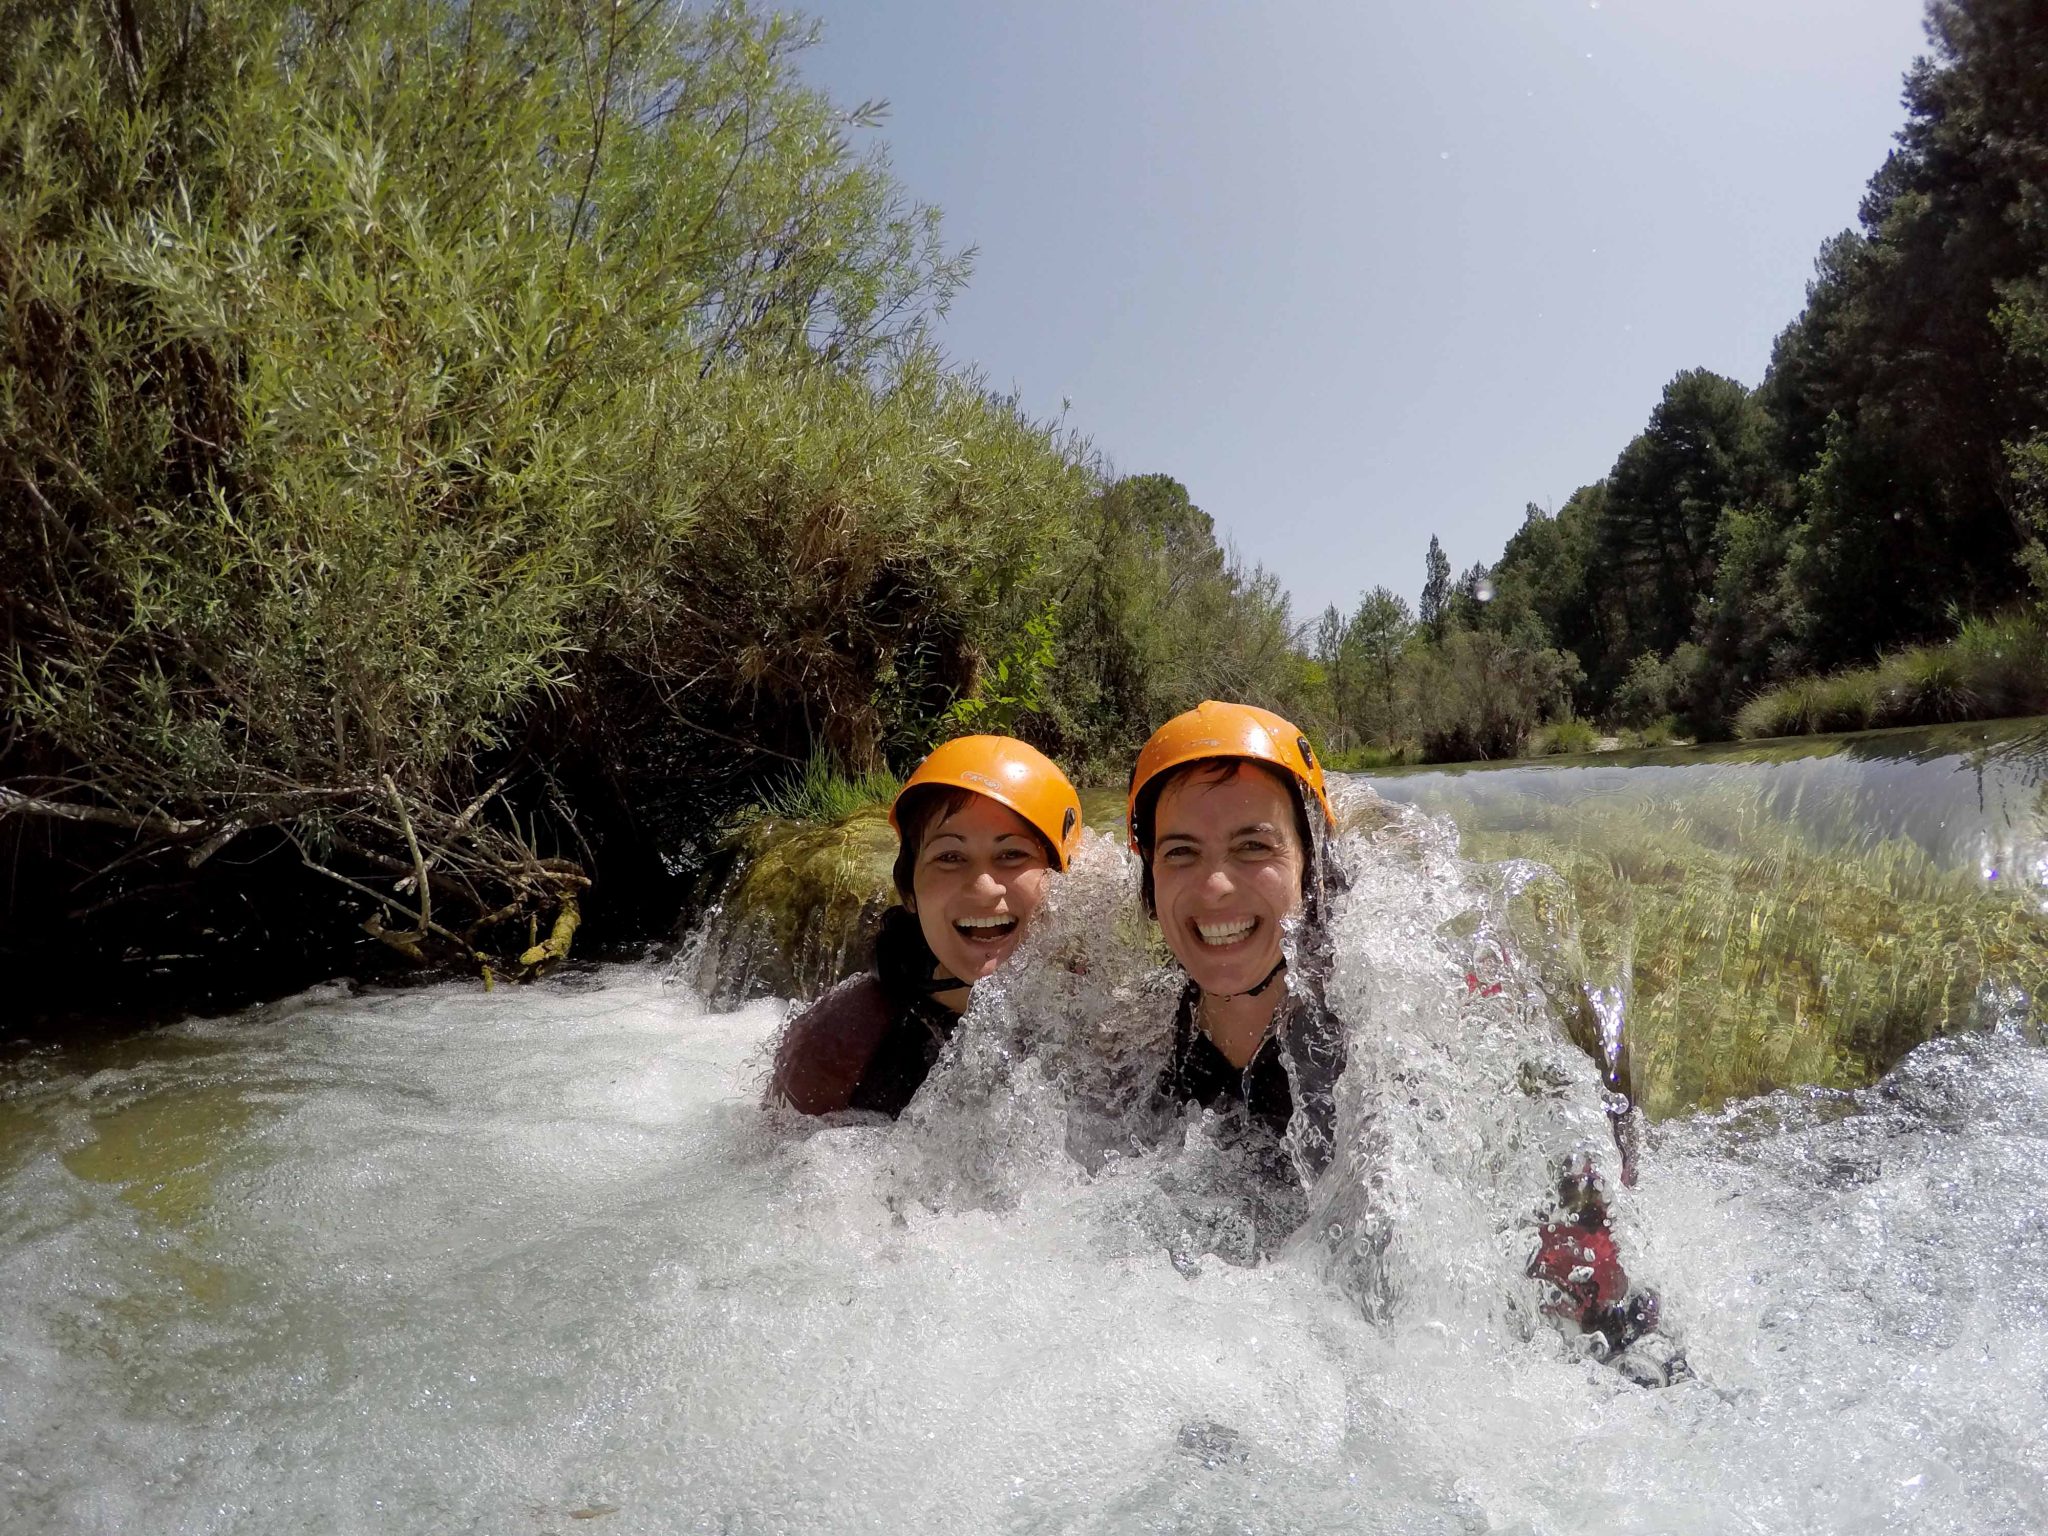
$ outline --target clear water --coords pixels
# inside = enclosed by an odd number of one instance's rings
[[[1916,844],[1937,867],[1974,874],[1988,889],[2007,892],[2048,912],[2048,720],[2039,718],[1706,747],[1373,773],[1369,780],[1382,796],[1456,819],[1467,830],[1508,833],[1549,822],[1555,809],[1586,806],[1623,807],[1649,817],[1671,816],[1720,791],[1757,801],[1768,816],[1799,829],[1822,852],[1855,858],[1893,841]]]
[[[1092,836],[1046,927],[978,1008],[920,1100],[900,1123],[796,1123],[757,1104],[778,1005],[710,1014],[668,967],[626,965],[491,995],[463,985],[356,997],[337,990],[112,1046],[17,1056],[0,1074],[0,1529],[45,1532],[459,1531],[464,1532],[2040,1532],[2048,1516],[2048,1051],[1997,1033],[1933,1043],[1867,1092],[1776,1096],[1655,1128],[1616,1219],[1632,1272],[1661,1289],[1699,1379],[1651,1392],[1574,1353],[1539,1319],[1521,1267],[1550,1158],[1575,1146],[1614,1162],[1601,1102],[1584,1061],[1559,1044],[1497,910],[1514,870],[1472,878],[1447,827],[1412,813],[1351,848],[1333,996],[1353,1039],[1340,1105],[1345,1153],[1305,1206],[1301,1232],[1255,1265],[1228,1234],[1273,1223],[1202,1122],[1153,1149],[1118,1151],[1118,1094],[1146,1071],[1163,1023],[1120,849]]]

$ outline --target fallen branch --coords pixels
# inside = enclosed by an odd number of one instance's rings
[[[567,957],[580,922],[580,908],[575,896],[564,896],[548,939],[525,950],[519,957],[519,964],[535,974]]]
[[[26,814],[76,822],[113,826],[126,830],[148,832],[165,837],[183,839],[204,829],[206,822],[182,820],[153,813],[141,815],[109,808],[45,800],[0,787],[0,817],[10,814]]]

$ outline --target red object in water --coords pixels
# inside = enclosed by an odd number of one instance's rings
[[[1574,1223],[1558,1222],[1544,1225],[1539,1232],[1539,1248],[1529,1264],[1528,1274],[1555,1287],[1561,1296],[1549,1309],[1588,1327],[1596,1314],[1619,1303],[1627,1294],[1628,1282],[1611,1235],[1605,1229],[1584,1227]]]

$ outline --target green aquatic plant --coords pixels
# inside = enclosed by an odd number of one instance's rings
[[[1464,851],[1480,860],[1535,859],[1559,876],[1531,886],[1517,906],[1524,943],[1543,957],[1554,998],[1569,1010],[1588,987],[1624,986],[1633,1096],[1655,1117],[1791,1085],[1857,1086],[1871,1081],[1915,1045],[1934,1036],[1998,1022],[2039,1031],[2048,1021],[2048,912],[1966,873],[1942,869],[1913,842],[1889,838],[1852,853],[1825,848],[1776,813],[1753,787],[1728,786],[1671,803],[1639,799],[1518,806],[1510,829],[1498,808],[1489,817],[1496,827],[1468,832]]]

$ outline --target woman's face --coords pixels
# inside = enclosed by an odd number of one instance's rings
[[[1282,958],[1282,921],[1299,911],[1306,852],[1301,845],[1291,795],[1270,773],[1246,764],[1220,779],[1200,773],[1174,781],[1162,793],[1156,810],[1152,868],[1156,912],[1169,948],[1203,991],[1226,996],[1247,991],[1267,977]]]
[[[969,985],[991,973],[1017,946],[1044,895],[1051,871],[1044,843],[1021,816],[979,793],[929,828],[914,866],[912,908],[929,947],[946,973]]]

